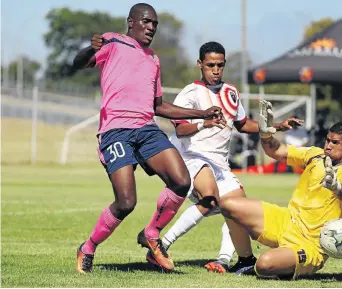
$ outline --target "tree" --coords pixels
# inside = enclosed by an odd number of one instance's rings
[[[334,21],[333,19],[329,17],[326,17],[316,21],[312,21],[310,25],[305,28],[304,35],[304,40],[306,40],[310,38],[314,35],[325,29],[330,26],[334,23]]]
[[[184,53],[184,49],[181,44],[181,40],[184,23],[171,14],[167,13],[158,14],[159,26],[151,47],[156,53],[160,59],[161,64],[162,82],[163,86],[182,87],[189,83],[189,77],[196,73],[193,65],[189,63],[187,55]]]
[[[98,33],[102,33],[110,31],[123,32],[125,28],[125,18],[121,17],[111,17],[108,13],[98,12],[71,11],[67,8],[53,9],[47,14],[46,18],[49,23],[49,32],[44,35],[45,45],[52,50],[48,58],[48,64],[45,77],[53,79],[68,78],[73,77],[71,81],[99,86],[99,74],[97,71],[88,69],[80,71],[74,78],[76,71],[73,66],[72,62],[78,51],[90,44],[90,40],[93,34]]]
[[[223,79],[227,82],[231,83],[231,84],[239,86],[241,82],[241,56],[242,52],[240,51],[235,51],[231,53],[229,53],[226,57],[226,64],[225,69],[223,75]],[[249,54],[247,52],[246,58],[247,56],[247,66],[248,68],[252,66],[252,60]]]
[[[72,11],[67,8],[53,9],[47,14],[46,18],[49,23],[49,32],[44,35],[46,46],[52,50],[48,58],[48,65],[46,73],[47,78],[93,86],[99,86],[100,80],[98,71],[91,69],[87,69],[76,72],[72,64],[73,59],[78,51],[89,44],[91,36],[95,33],[102,33],[110,31],[121,33],[125,33],[126,21],[124,17],[113,17],[106,13],[96,12],[92,13],[81,11]],[[189,80],[189,75],[193,75],[194,71],[193,66],[189,64],[183,48],[181,45],[181,38],[183,26],[183,22],[178,19],[174,16],[168,13],[161,13],[158,17],[160,22],[152,47],[160,58],[162,70],[162,84],[165,86],[175,86],[180,87],[185,85]]]

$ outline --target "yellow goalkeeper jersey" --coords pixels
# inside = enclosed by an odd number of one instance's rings
[[[322,182],[325,175],[325,168],[324,164],[325,158],[324,150],[316,147],[305,147],[299,148],[289,145],[288,149],[287,164],[291,166],[300,166],[305,168],[295,189],[288,206],[291,214],[292,220],[298,227],[302,234],[319,247],[319,236],[321,227],[328,221],[342,217],[341,202],[333,192],[323,187]],[[334,167],[338,180],[342,183],[342,165]]]

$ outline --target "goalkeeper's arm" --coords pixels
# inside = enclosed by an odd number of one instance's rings
[[[286,161],[288,153],[288,146],[285,144],[281,143],[276,139],[272,136],[266,137],[262,137],[261,135],[261,143],[264,150],[267,155],[272,158],[279,161]]]
[[[272,105],[269,101],[261,100],[259,104],[260,106],[260,111],[258,125],[259,123],[259,133],[261,140],[262,146],[266,154],[272,158],[281,161],[286,161],[288,153],[288,149],[287,145],[281,143],[276,139],[272,135],[277,131],[273,126],[273,116]]]

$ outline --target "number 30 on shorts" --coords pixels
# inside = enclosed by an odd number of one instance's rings
[[[112,158],[110,160],[111,163],[115,161],[117,158],[121,158],[121,157],[125,156],[125,151],[121,142],[115,142],[107,148],[107,150],[112,156]]]

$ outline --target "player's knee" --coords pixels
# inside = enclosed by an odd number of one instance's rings
[[[219,206],[223,215],[228,218],[233,217],[235,213],[234,210],[234,199],[232,198],[221,198],[219,202]]]
[[[255,266],[255,270],[258,276],[263,277],[269,277],[267,278],[274,276],[274,272],[275,268],[274,258],[268,254],[267,253],[263,253],[258,259]]]
[[[191,181],[189,176],[187,175],[185,176],[179,176],[173,185],[171,189],[179,196],[182,197],[186,197],[191,185]]]
[[[134,209],[136,205],[136,199],[126,199],[117,203],[117,207],[118,217],[119,219],[123,219],[131,213]]]

